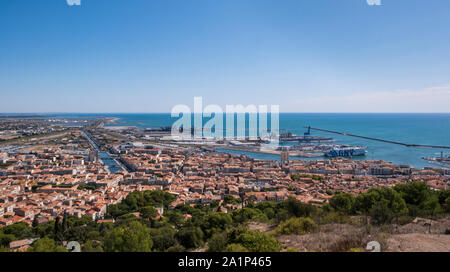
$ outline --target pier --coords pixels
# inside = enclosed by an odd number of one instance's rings
[[[428,145],[415,144],[411,144],[400,142],[383,139],[370,137],[362,136],[348,133],[344,132],[340,132],[323,129],[310,127],[304,127],[313,130],[325,132],[343,135],[346,136],[361,138],[376,141],[388,143],[393,144],[402,145],[408,147],[429,148],[446,149],[450,149],[450,146],[446,146]]]

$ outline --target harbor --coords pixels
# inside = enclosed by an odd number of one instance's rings
[[[290,133],[301,138],[305,136],[305,134],[311,125],[310,136],[316,137],[333,138],[333,141],[326,141],[322,138],[316,138],[317,142],[279,141],[281,146],[288,146],[290,150],[290,155],[301,150],[305,159],[325,158],[323,150],[328,145],[338,144],[342,146],[365,147],[366,152],[365,156],[354,156],[353,159],[384,160],[399,164],[411,165],[418,168],[434,166],[443,167],[439,165],[432,164],[422,158],[438,156],[438,147],[450,146],[449,129],[450,114],[338,114],[280,113],[280,133]],[[257,141],[238,140],[227,145],[213,139],[203,139],[199,141],[188,140],[184,141],[170,141],[170,127],[175,119],[169,114],[104,114],[100,117],[117,118],[118,121],[105,124],[104,133],[113,136],[117,139],[122,141],[119,134],[132,136],[134,141],[174,144],[186,147],[198,146],[219,149],[225,149],[229,147],[233,149],[242,149],[241,153],[254,151],[259,153],[251,153],[256,158],[273,158],[270,153],[280,153],[274,149],[267,151],[263,148],[257,146]],[[427,148],[417,147],[411,144],[422,144],[437,148]],[[331,135],[330,132],[316,130],[312,128],[317,128],[340,133]],[[393,144],[388,141],[403,143],[405,145]],[[349,137],[348,134],[355,135],[364,137]],[[386,141],[377,141],[371,139],[381,139]]]
[[[445,157],[442,151],[439,157],[423,157],[423,159],[429,162],[429,163],[443,167],[450,168],[450,155],[446,155]]]
[[[405,146],[408,147],[412,147],[431,148],[446,149],[450,149],[450,146],[436,145],[415,144],[404,143],[402,142],[394,141],[383,139],[364,136],[357,135],[344,132],[340,132],[323,129],[318,128],[306,127],[304,128],[306,128],[319,131],[337,134],[353,137],[365,139],[387,143]]]
[[[211,138],[197,138],[193,137],[189,139],[183,139],[182,141],[176,140],[169,136],[161,138],[162,141],[167,141],[173,144],[186,147],[193,146],[200,147],[210,151],[221,150],[221,151],[228,150],[263,154],[280,156],[284,152],[291,157],[302,158],[346,157],[350,158],[358,156],[363,156],[367,153],[364,146],[354,146],[334,143],[334,139],[330,137],[312,136],[310,128],[304,132],[304,136],[299,136],[289,132],[282,133],[277,140],[268,141],[264,141],[260,139],[251,141],[248,137],[240,140],[236,139],[232,140],[227,140]]]

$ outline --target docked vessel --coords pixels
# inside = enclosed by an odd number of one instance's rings
[[[367,153],[366,152],[365,148],[360,146],[343,146],[339,147],[335,147],[331,149],[323,154],[327,157],[348,157],[359,156],[363,156]]]

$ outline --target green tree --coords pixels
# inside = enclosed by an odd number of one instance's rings
[[[54,221],[51,221],[51,220],[46,223],[37,225],[37,226],[33,228],[33,232],[35,236],[41,237],[50,236],[54,234]]]
[[[203,245],[204,241],[204,234],[200,227],[184,227],[176,234],[176,238],[182,246],[188,249],[201,247]]]
[[[62,232],[65,233],[68,229],[69,228],[67,220],[67,216],[68,215],[64,214],[62,222],[61,227]]]
[[[389,223],[393,220],[394,214],[390,208],[389,208],[386,200],[383,200],[378,202],[370,209],[369,214],[376,224],[382,224]]]
[[[238,243],[242,245],[246,248],[251,252],[276,252],[280,251],[282,247],[280,243],[274,238],[262,232],[258,231],[249,231],[241,234],[238,238]]]
[[[63,240],[61,236],[61,227],[60,218],[61,217],[57,216],[54,223],[54,239],[59,240],[57,241],[61,241]]]
[[[305,204],[295,199],[290,197],[288,200],[283,203],[284,204],[284,208],[293,216],[298,217],[310,217],[314,210],[314,207],[310,204]]]
[[[158,250],[159,251],[164,251],[171,247],[175,245],[176,241],[175,238],[176,230],[169,226],[165,226],[167,227],[155,228],[150,229],[150,233],[154,244],[153,245],[154,249]]]
[[[103,249],[100,242],[91,240],[90,240],[86,242],[82,249],[82,252],[103,252]]]
[[[424,212],[429,214],[430,215],[434,215],[443,212],[443,210],[440,204],[439,205],[439,200],[437,195],[431,195],[422,203],[421,203],[420,207]]]
[[[250,220],[259,221],[267,221],[268,219],[266,215],[259,209],[247,207],[241,209],[232,211],[232,215],[233,221],[236,223],[242,223],[246,222]]]
[[[114,228],[114,229],[106,234],[104,238],[104,250],[108,252],[149,252],[153,245],[149,232],[148,228],[144,226],[140,223],[136,221],[129,222],[129,224]]]
[[[135,221],[139,221],[138,217],[134,214],[123,214],[125,215],[121,215],[118,219],[117,217],[116,224],[119,225],[126,225],[130,223]]]
[[[68,250],[61,246],[58,246],[53,239],[49,238],[45,237],[47,238],[42,238],[34,242],[31,246],[27,251],[30,252],[68,252],[66,251]]]
[[[106,216],[116,218],[125,214],[139,211],[141,207],[150,206],[156,207],[163,206],[167,208],[169,204],[175,200],[175,196],[167,192],[157,190],[159,191],[144,191],[146,192],[137,191],[130,193],[121,203],[113,205],[109,205],[107,211]]]
[[[17,240],[15,236],[12,234],[8,234],[0,233],[0,246],[7,247],[9,247],[10,242]]]
[[[178,228],[182,226],[185,220],[185,219],[182,213],[178,211],[168,211],[164,213],[166,218],[168,218],[169,222]]]
[[[99,231],[95,230],[94,230],[87,232],[87,240],[101,240],[101,236]]]
[[[202,229],[203,231],[206,235],[206,237],[211,237],[214,233],[221,232],[226,229],[231,225],[233,221],[231,215],[220,212],[214,212],[216,213],[209,214],[204,221],[202,225]]]
[[[209,252],[220,252],[224,250],[227,245],[228,241],[227,234],[224,232],[220,233],[217,233],[212,236],[208,241],[208,247],[206,251]]]
[[[113,229],[114,227],[114,223],[110,222],[105,222],[100,224],[99,229],[100,234],[102,237],[106,235],[106,233],[107,233]]]
[[[9,234],[14,235],[14,237],[18,240],[29,238],[33,237],[33,230],[27,223],[23,222],[18,222],[11,225],[6,226],[2,228],[2,232],[5,234]]]
[[[368,192],[358,195],[355,200],[354,208],[354,212],[366,214],[375,206],[375,204],[381,201],[384,201],[389,209],[396,215],[405,215],[409,212],[405,201],[400,193],[393,189],[388,187],[383,187],[381,188],[372,188],[368,190]]]
[[[412,205],[419,206],[426,201],[426,200],[429,196],[430,192],[427,184],[420,182],[410,182],[410,183],[395,185],[394,189],[400,193],[407,204]]]
[[[150,219],[155,218],[158,214],[158,212],[154,207],[150,206],[147,206],[140,208],[139,212],[140,212],[141,217],[145,219]]]
[[[268,207],[264,209],[263,212],[269,220],[270,219],[271,219],[275,217],[275,211],[272,207]]]
[[[37,227],[39,223],[38,222],[37,216],[34,216],[32,223],[32,226],[33,228]]]
[[[341,193],[334,196],[330,199],[330,206],[334,208],[335,210],[348,214],[352,214],[353,212],[353,206],[355,202],[355,198],[351,194],[345,193]]]

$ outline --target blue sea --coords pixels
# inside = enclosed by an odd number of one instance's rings
[[[321,114],[313,113],[281,113],[279,119],[280,128],[301,136],[305,131],[304,126],[308,126],[365,136],[412,144],[450,146],[450,114],[365,114],[325,113]],[[441,151],[446,155],[450,155],[450,149],[414,148],[346,136],[315,131],[311,131],[312,136],[322,136],[333,137],[338,144],[361,145],[366,147],[368,152],[365,159],[379,159],[399,164],[405,164],[420,168],[427,166],[433,166],[421,157],[439,156]],[[58,114],[52,115],[66,118],[107,117],[115,117],[120,119],[112,126],[135,126],[139,128],[156,128],[164,126],[171,126],[176,119],[165,113],[159,114]],[[237,155],[243,153],[259,159],[279,159],[279,156],[235,151],[228,151]]]

